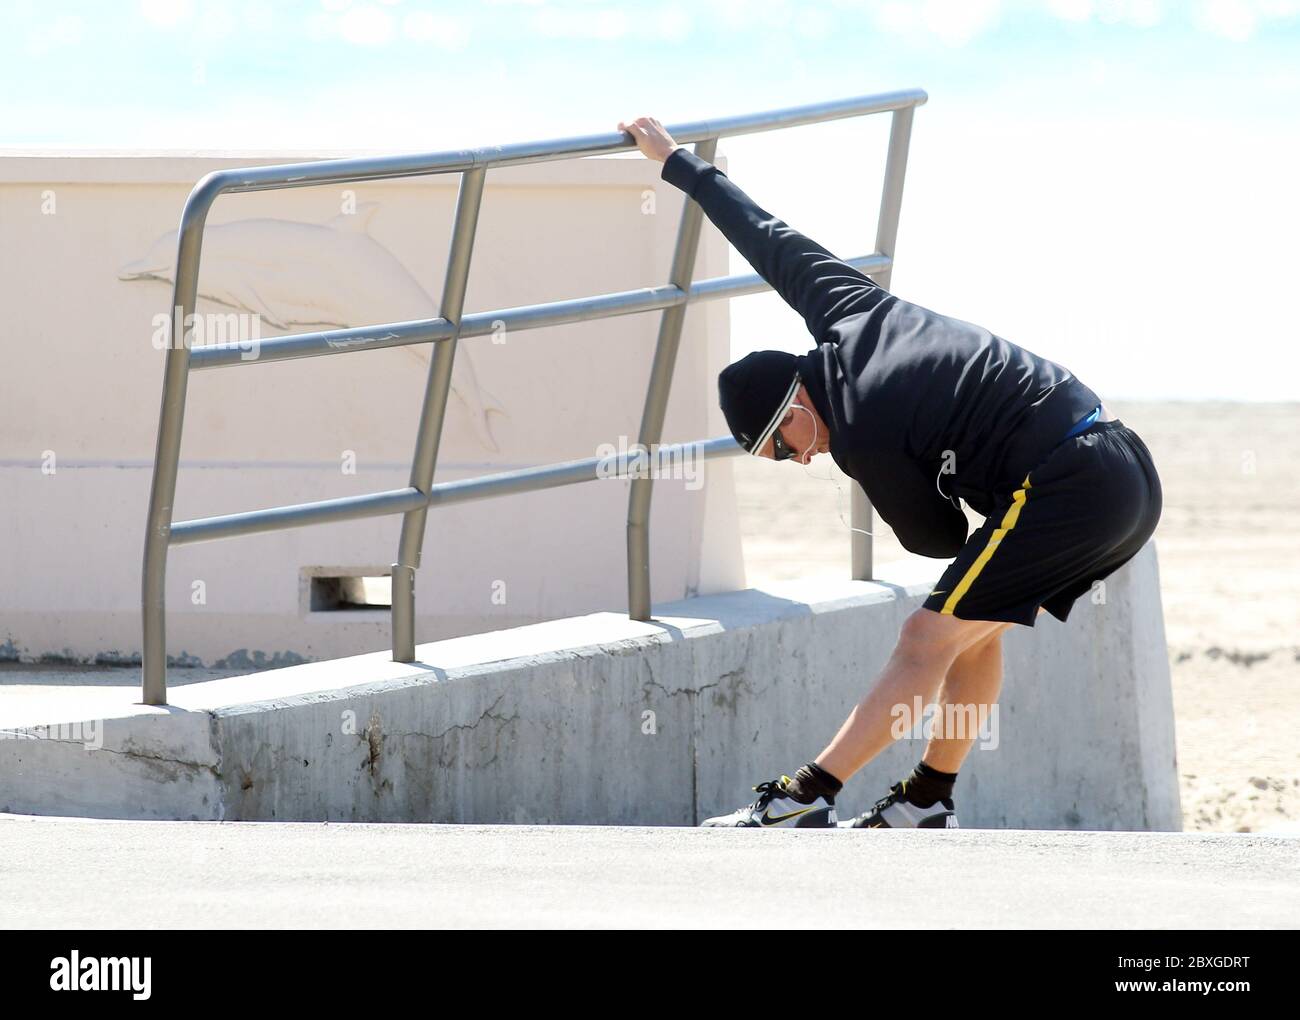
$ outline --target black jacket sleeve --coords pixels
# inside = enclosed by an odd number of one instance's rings
[[[883,291],[865,275],[760,207],[716,167],[685,148],[677,148],[665,162],[661,177],[695,200],[716,227],[779,295],[804,318],[807,327],[817,343],[828,342],[827,329],[841,318],[877,304]]]
[[[846,466],[848,474],[862,484],[879,516],[889,525],[905,549],[913,553],[934,558],[949,559],[955,557],[966,541],[968,524],[965,514],[952,502],[938,493],[933,476],[928,476],[915,461],[901,454],[874,452],[867,455],[849,453]]]

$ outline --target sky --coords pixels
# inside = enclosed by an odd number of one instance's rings
[[[1300,243],[1300,0],[697,0],[691,3],[612,0],[393,0],[0,0],[1,148],[425,151],[595,133],[643,113],[674,123],[919,86],[931,97],[916,115],[892,289],[909,300],[974,323],[1066,365],[1106,398],[1300,400]],[[873,243],[888,120],[875,117],[722,141],[730,176],[766,208],[843,256],[866,253]],[[766,346],[803,351],[811,342],[799,319],[772,294],[732,300],[733,354]],[[748,269],[733,251],[733,272]]]

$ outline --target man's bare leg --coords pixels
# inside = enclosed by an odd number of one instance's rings
[[[1005,628],[1008,624],[986,621],[968,621],[922,608],[910,615],[904,624],[897,645],[873,688],[852,711],[828,746],[814,761],[842,783],[893,742],[894,708],[900,704],[912,708],[917,695],[925,705],[932,701],[953,664],[962,653]]]
[[[936,716],[940,724],[937,734],[929,741],[921,760],[930,767],[941,772],[957,773],[978,735],[978,727],[999,697],[1003,676],[1001,634],[1013,624],[1002,624],[994,631],[959,654],[949,667],[939,693]],[[948,727],[958,720],[963,736],[948,735]]]

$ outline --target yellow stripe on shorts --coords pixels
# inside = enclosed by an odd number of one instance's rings
[[[1030,485],[1028,474],[1021,487],[1012,495],[1012,503],[1002,520],[1000,527],[994,530],[987,544],[946,600],[940,612],[944,614],[952,614],[957,604],[971,586],[1000,544],[1004,536],[1016,525],[1021,509],[1025,503]]]

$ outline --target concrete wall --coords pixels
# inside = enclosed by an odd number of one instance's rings
[[[657,606],[652,624],[605,613],[423,645],[415,665],[394,664],[381,653],[177,687],[166,710],[130,705],[134,693],[123,690],[115,707],[101,701],[103,750],[87,750],[73,741],[0,740],[0,810],[116,816],[295,820],[683,824],[741,805],[753,784],[791,771],[821,749],[885,662],[905,615],[921,603],[933,581],[909,584],[807,582],[703,597]],[[1153,544],[1105,585],[1105,603],[1079,602],[1068,625],[1044,618],[1034,629],[1016,628],[1005,637],[1006,675],[994,747],[975,746],[958,782],[959,811],[966,826],[1093,829],[1181,829],[1171,696]],[[902,740],[850,781],[839,803],[846,814],[863,810],[920,757],[922,740]],[[55,719],[28,704],[25,718],[0,718],[9,730]]]
[[[314,157],[263,155],[0,156],[0,298],[5,314],[5,390],[0,405],[0,482],[5,514],[0,540],[0,659],[138,660],[141,556],[163,369],[152,317],[168,310],[179,211],[194,182],[211,169]],[[406,486],[429,357],[428,346],[195,373],[191,376],[175,516],[179,520]],[[263,338],[332,325],[358,325],[437,315],[456,194],[456,177],[432,177],[345,188],[320,187],[220,198],[211,213],[199,284],[201,314],[255,316]],[[659,316],[642,315],[463,341],[458,353],[437,481],[596,454],[598,445],[637,435]],[[668,274],[683,198],[643,159],[599,159],[492,170],[488,176],[465,308],[478,311],[660,284]],[[627,481],[613,480],[433,512],[417,582],[418,638],[427,640],[623,605]],[[401,520],[382,518],[173,549],[167,590],[169,654],[191,664],[259,667],[390,647],[386,611],[311,613],[300,596],[303,569],[385,570],[395,557]],[[669,479],[657,484],[652,528],[654,598],[664,600],[744,585],[729,463],[718,462],[700,489]],[[712,302],[689,311],[665,431],[667,442],[725,434],[713,382],[728,356],[728,304]],[[727,274],[727,243],[708,227],[697,264],[700,277]]]

